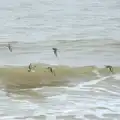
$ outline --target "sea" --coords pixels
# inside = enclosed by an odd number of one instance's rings
[[[0,77],[0,120],[120,120],[120,71],[112,75],[104,65],[111,65],[113,68],[116,67],[120,70],[120,1],[118,0],[47,0],[1,0],[0,5],[0,70],[2,77]],[[6,78],[9,84],[12,80],[6,77],[8,72],[2,76],[2,69],[4,68],[6,72],[9,69],[14,67],[14,70],[25,66],[27,67],[30,63],[39,64],[45,64],[57,67],[64,66],[70,67],[74,71],[76,67],[82,68],[90,66],[95,66],[97,69],[91,70],[92,76],[84,72],[84,76],[75,78],[73,77],[63,78],[67,80],[67,84],[45,85],[38,87],[24,87],[6,88],[6,81],[3,86],[3,82]],[[55,56],[52,48],[58,48],[58,57]],[[20,79],[22,82],[21,87],[27,78],[22,79],[22,73]],[[8,44],[10,44],[12,48],[12,52],[9,51]],[[40,78],[35,77],[32,81]],[[13,79],[17,73],[12,75]],[[98,70],[104,68],[102,72]]]

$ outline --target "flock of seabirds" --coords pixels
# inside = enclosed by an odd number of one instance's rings
[[[34,65],[34,66],[30,63],[28,67],[28,72],[30,72],[37,67]],[[55,76],[56,75],[55,72],[52,67],[47,67],[48,70]],[[58,53],[58,49],[56,48],[52,48],[53,51],[56,57],[58,56],[57,51]],[[14,51],[12,49],[12,48],[11,44],[9,43],[7,46],[10,52]]]
[[[31,72],[33,68],[34,70],[36,68],[36,66],[34,66],[30,63],[28,67],[28,72]],[[115,73],[113,71],[113,67],[109,65],[105,65],[105,66],[111,73]],[[48,70],[55,76],[56,76],[55,72],[52,67],[47,67]],[[53,52],[56,57],[58,57],[58,53],[57,55],[58,49],[56,48],[52,48]],[[11,47],[10,42],[7,47],[8,47],[9,51],[12,52],[12,45]]]

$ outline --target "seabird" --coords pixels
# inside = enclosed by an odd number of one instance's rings
[[[55,71],[51,68],[53,67],[49,67],[47,68],[55,77]]]
[[[55,55],[57,58],[57,53],[58,49],[56,48],[52,48]]]
[[[28,67],[28,72],[31,72],[33,68],[34,70],[36,66],[32,66],[31,62]]]
[[[10,44],[8,44],[8,49],[9,47],[10,52],[12,52],[12,48]]]
[[[28,72],[31,72],[32,68],[32,64],[30,63],[28,67]]]
[[[108,69],[109,69],[109,71],[113,73],[113,67],[109,65],[104,66]]]

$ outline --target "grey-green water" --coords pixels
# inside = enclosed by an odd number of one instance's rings
[[[58,65],[79,66],[85,66],[94,65],[102,67],[106,64],[110,64],[114,66],[120,66],[120,58],[119,54],[120,48],[120,33],[119,35],[120,27],[120,1],[116,0],[112,1],[108,0],[86,0],[82,1],[78,0],[30,0],[5,0],[0,2],[0,66],[12,65],[13,66],[19,66],[28,65],[30,62],[35,63],[45,63],[60,66]],[[109,73],[100,72],[96,70],[92,76],[89,74],[78,78],[67,78],[67,84],[63,85],[64,84],[49,86],[43,86],[43,87],[20,89],[19,87],[13,88],[6,87],[3,81],[5,82],[7,74],[1,77],[0,84],[0,120],[48,120],[55,120],[53,119],[62,120],[120,120],[120,105],[119,103],[120,99],[119,92],[120,92],[119,83],[120,77],[119,72],[112,75]],[[56,47],[59,49],[58,58],[55,57],[51,48]],[[11,53],[6,46],[9,41],[13,48],[13,52]],[[10,84],[14,84],[14,83],[8,80]],[[22,81],[21,86],[24,85]]]

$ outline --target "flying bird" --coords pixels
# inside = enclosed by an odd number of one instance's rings
[[[53,67],[49,67],[47,68],[55,77],[55,71],[51,68]]]
[[[110,72],[113,73],[113,67],[109,65],[104,66],[108,69],[109,69]]]
[[[31,72],[33,68],[34,70],[36,68],[36,66],[32,66],[31,62],[28,67],[28,72]]]
[[[28,67],[28,72],[31,72],[32,68],[32,64],[30,63]]]
[[[9,43],[8,46],[7,46],[10,52],[12,52],[12,47]]]
[[[52,48],[54,53],[56,57],[58,56],[57,53],[58,49],[56,48]]]

